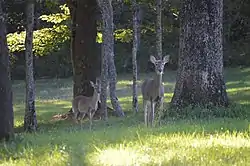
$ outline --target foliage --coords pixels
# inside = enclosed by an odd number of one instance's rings
[[[132,38],[133,33],[132,35],[133,31],[130,29],[117,29],[119,30],[115,30],[115,39],[120,41],[124,43],[129,43],[131,42],[133,37]]]
[[[226,65],[229,66],[237,66],[241,65],[248,66],[250,65],[250,48],[249,50],[250,36],[249,30],[250,28],[250,10],[249,12],[250,5],[249,1],[243,0],[227,0],[225,1],[224,10],[224,60]]]
[[[62,46],[67,41],[70,39],[70,33],[69,24],[70,12],[68,7],[67,8],[66,4],[60,6],[60,8],[62,12],[60,13],[44,15],[40,16],[40,19],[47,22],[52,24],[52,28],[43,28],[39,30],[34,31],[34,35],[33,50],[35,54],[35,55],[39,56],[48,55],[49,53],[58,51]],[[17,32],[13,33],[9,33],[7,36],[9,49],[11,53],[16,52],[24,51],[25,33],[25,31],[21,32],[21,33]],[[128,29],[120,29],[115,31],[115,35],[116,39],[122,42],[131,42],[132,38],[132,30]],[[99,31],[96,38],[97,42],[100,43],[102,42],[102,35]]]
[[[65,60],[62,55],[68,56],[68,49],[65,53],[65,48],[70,48],[70,42],[69,15],[67,6],[61,4],[57,1],[46,0],[46,2],[39,7],[38,13],[43,15],[40,19],[40,28],[35,31],[34,49],[35,55],[47,55],[47,58],[39,58],[38,61],[51,62],[51,59],[58,59],[57,63],[64,65]],[[224,47],[224,62],[225,66],[229,66],[250,65],[249,29],[250,22],[249,1],[243,0],[225,0],[224,7]],[[130,0],[126,1],[113,1],[115,37],[115,60],[117,72],[132,72],[132,67],[131,53],[132,49],[132,9]],[[172,0],[168,1],[163,1],[162,21],[163,29],[163,54],[170,54],[170,62],[166,67],[170,69],[176,69],[178,64],[179,32],[179,14],[180,0]],[[137,59],[139,71],[149,71],[150,65],[147,60],[150,54],[155,54],[155,42],[156,38],[155,31],[155,24],[156,16],[155,1],[149,0],[141,0],[140,2],[142,21],[140,46]],[[13,5],[13,0],[8,0],[8,26],[9,32],[14,32],[8,35],[8,41],[11,52],[16,55],[16,61],[12,62],[12,68],[15,69],[13,76],[18,72],[16,64],[21,65],[22,61],[17,50],[24,50],[24,25],[25,19],[21,9],[19,4]],[[97,17],[98,21],[98,33],[96,39],[97,43],[102,43],[102,36],[100,27],[100,18]],[[40,66],[38,73],[46,73],[47,69],[46,64],[44,72]],[[60,55],[60,57],[52,58],[52,55],[56,56]],[[55,76],[54,72],[51,72],[51,77]],[[71,67],[66,65],[65,68]],[[24,8],[24,3],[21,7]]]
[[[53,51],[58,51],[64,43],[68,40],[70,35],[70,31],[67,25],[63,24],[69,17],[69,13],[68,9],[64,4],[61,8],[61,10],[65,13],[60,13],[40,16],[40,19],[47,22],[55,24],[50,28],[45,28],[38,30],[34,31],[34,35],[33,48],[34,54],[39,56],[46,55],[52,52]],[[7,40],[10,52],[12,53],[17,52],[24,51],[25,47],[24,45],[26,32],[24,31],[20,33],[17,32],[8,34],[7,36]]]

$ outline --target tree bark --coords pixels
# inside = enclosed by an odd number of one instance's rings
[[[162,59],[162,0],[156,0],[156,11],[157,15],[156,24],[156,49],[157,55],[159,59]],[[163,109],[164,95],[163,97],[159,97],[157,100],[156,105],[155,104],[156,110],[162,109],[157,113],[159,113],[159,118],[161,118],[161,116]]]
[[[5,20],[6,16],[3,10],[5,9],[3,5],[4,1],[5,0],[0,0],[0,103],[1,107],[0,112],[0,140],[4,139],[7,140],[13,135],[13,130],[14,124],[13,120],[14,118],[13,111],[12,94],[12,90],[10,78],[9,60],[9,56],[7,44],[6,33],[6,29]]]
[[[183,0],[180,16],[181,25],[179,56],[179,66],[177,74],[177,80],[174,92],[174,95],[171,102],[172,106],[177,107],[184,107],[188,105],[203,105],[228,106],[228,99],[223,74],[222,28],[223,0]]]
[[[97,50],[96,40],[97,30],[96,17],[97,5],[96,1],[92,0],[87,0],[83,1],[79,0],[66,0],[67,4],[70,10],[71,20],[71,53],[73,69],[73,83],[74,81],[73,90],[73,95],[74,97],[80,94],[87,96],[93,96],[93,89],[89,83],[90,80],[95,81],[98,74],[99,65],[99,61],[96,60],[98,57],[96,50]],[[101,114],[101,103],[98,103],[98,110],[95,115],[97,116]],[[113,110],[113,109],[108,107],[108,110]],[[71,114],[72,109],[68,110]],[[118,116],[117,114],[114,115]]]
[[[67,0],[67,5],[69,6],[71,17],[72,24],[71,25],[71,53],[73,69],[73,95],[74,97],[78,95],[91,96],[93,95],[93,89],[90,84],[90,80],[95,82],[97,74],[98,63],[97,58],[97,54],[96,49],[97,51],[96,39],[97,31],[96,16],[96,12],[97,4],[95,0]]]
[[[139,37],[138,33],[140,33],[139,28],[139,7],[136,1],[137,0],[133,0],[132,2],[133,8],[133,41],[132,56],[133,74],[133,92],[132,94],[133,98],[132,102],[132,106],[135,112],[138,112],[138,100],[137,83],[137,56],[139,40],[138,37]]]
[[[24,130],[29,132],[36,131],[37,129],[37,123],[35,107],[35,90],[34,75],[33,70],[34,72],[33,61],[33,50],[32,52],[33,44],[33,38],[34,18],[34,3],[36,3],[32,0],[28,0],[30,1],[27,1],[26,14],[27,22],[25,44],[25,48],[26,68],[26,104],[24,120]]]
[[[156,10],[157,14],[156,25],[156,43],[157,55],[159,59],[162,59],[162,23],[161,25],[162,17],[162,11],[161,13],[162,7],[162,0],[156,0]]]
[[[111,103],[113,107],[115,112],[120,116],[124,116],[124,112],[123,112],[118,99],[116,95],[116,78],[117,76],[116,69],[114,61],[114,49],[113,22],[113,14],[112,1],[110,0],[97,0],[99,6],[101,11],[104,24],[103,44],[104,50],[104,54],[106,54],[108,62],[108,75],[109,81],[110,95]]]
[[[108,119],[107,102],[107,94],[108,76],[108,67],[107,50],[102,43],[102,49],[101,56],[102,54],[101,63],[101,101],[100,105],[102,116],[103,119],[106,120]],[[106,34],[104,24],[105,26],[105,22],[103,20],[103,28],[102,33],[105,34]],[[104,35],[104,39],[103,42],[107,40]]]

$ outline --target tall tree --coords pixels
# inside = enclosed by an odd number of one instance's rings
[[[13,111],[12,94],[12,90],[10,78],[9,60],[9,56],[7,44],[6,33],[6,28],[5,24],[6,18],[5,12],[3,10],[5,9],[4,4],[4,0],[0,0],[0,103],[1,107],[0,112],[0,140],[3,139],[9,139],[9,138],[13,133],[13,128],[14,124],[13,120],[14,118]]]
[[[223,0],[183,0],[180,15],[181,26],[180,37],[179,60],[176,87],[175,85],[174,95],[171,102],[172,106],[177,107],[181,107],[189,105],[204,105],[211,104],[219,106],[228,106],[228,99],[223,74],[222,26],[223,12]]]
[[[26,68],[26,104],[24,120],[24,130],[29,132],[38,130],[37,129],[37,123],[35,107],[35,91],[34,74],[33,69],[34,71],[33,62],[33,50],[32,52],[33,46],[33,38],[34,18],[34,7],[35,1],[33,0],[29,0],[27,1],[26,14],[27,21],[26,28],[25,48]]]
[[[91,96],[93,95],[93,89],[90,84],[90,80],[95,82],[97,74],[98,62],[96,59],[98,59],[96,49],[97,51],[96,38],[97,34],[96,13],[97,4],[95,0],[67,0],[67,4],[70,10],[71,20],[71,53],[73,69],[73,95],[74,97],[78,95]]]
[[[113,32],[114,34],[113,21],[113,13],[112,0],[97,0],[99,6],[101,11],[104,25],[104,32],[103,37],[104,35],[103,46],[104,47],[103,49],[104,53],[107,58],[108,66],[108,77],[109,81],[110,97],[112,105],[114,109],[119,116],[124,116],[124,112],[123,112],[118,99],[116,95],[116,80],[117,76],[116,69],[114,61],[114,39]]]
[[[104,46],[104,42],[106,43],[108,39],[107,38],[107,34],[106,36],[108,30],[105,26],[105,22],[103,17],[103,27],[102,32],[104,34],[103,37],[103,41],[101,55],[102,56],[101,59],[101,101],[100,105],[102,116],[103,119],[106,120],[108,119],[107,102],[107,94],[108,76],[108,60],[107,55],[108,57],[108,52],[109,50]],[[102,15],[103,16],[104,18],[104,15]]]
[[[132,1],[133,11],[133,42],[132,55],[133,73],[133,96],[132,105],[135,112],[138,112],[138,100],[137,83],[137,56],[139,40],[138,37],[140,36],[137,34],[141,32],[138,32],[139,28],[139,9],[140,9],[138,4],[137,4],[136,0],[134,0]]]
[[[156,11],[157,15],[156,24],[156,44],[157,54],[158,58],[162,59],[162,0],[156,0]]]
[[[159,59],[162,59],[162,0],[156,0],[156,13],[157,17],[156,22],[156,49],[157,55]],[[156,110],[161,109],[157,112],[158,114],[159,122],[160,124],[160,120],[163,112],[164,94],[163,93],[163,96],[159,97],[155,107],[156,107]],[[162,87],[164,92],[164,84]]]

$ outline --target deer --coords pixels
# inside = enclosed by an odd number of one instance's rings
[[[163,109],[164,93],[164,86],[162,82],[162,78],[164,71],[164,67],[167,62],[168,64],[169,59],[169,55],[164,56],[163,60],[159,59],[158,60],[153,56],[151,54],[150,59],[150,61],[154,64],[156,76],[155,74],[154,78],[148,78],[145,80],[143,82],[141,86],[141,90],[143,102],[144,116],[145,127],[146,126],[148,127],[150,121],[150,125],[152,126],[154,122],[155,106],[158,101],[160,104],[160,109]],[[148,106],[150,103],[150,111],[148,110]]]
[[[90,123],[89,127],[90,131],[92,127],[92,121],[93,117],[96,112],[98,108],[98,102],[100,102],[100,90],[101,92],[100,85],[100,81],[98,78],[95,85],[91,80],[90,83],[90,84],[94,89],[93,95],[90,97],[82,95],[79,95],[75,97],[72,101],[72,105],[73,119],[74,119],[76,123],[81,122],[81,128],[82,126],[82,120],[88,113]]]

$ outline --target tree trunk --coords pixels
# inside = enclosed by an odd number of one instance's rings
[[[157,15],[156,24],[156,49],[157,55],[159,59],[162,59],[162,0],[156,0],[156,11]],[[157,101],[155,106],[156,108],[156,110],[161,109],[159,113],[159,119],[163,110],[163,107],[164,97],[159,97]]]
[[[104,24],[104,32],[103,37],[104,41],[103,42],[104,50],[104,54],[107,54],[108,66],[109,87],[110,89],[110,97],[112,105],[117,115],[118,114],[120,116],[124,116],[124,112],[123,112],[116,95],[116,77],[117,77],[115,64],[114,61],[114,49],[113,22],[113,11],[112,4],[111,0],[97,0],[98,2],[99,7],[100,7]]]
[[[107,104],[107,94],[108,76],[108,61],[107,56],[108,56],[106,47],[104,47],[104,41],[106,44],[107,40],[104,34],[103,38],[104,38],[102,46],[102,50],[101,54],[102,56],[101,61],[101,105],[100,105],[102,116],[103,119],[106,120],[108,119]],[[103,20],[103,28],[102,33],[105,34],[106,34],[104,24],[105,26],[105,22]]]
[[[162,18],[162,11],[161,13],[162,7],[162,0],[156,0],[156,10],[157,14],[156,25],[156,43],[157,55],[159,59],[162,59],[162,26],[161,22]]]
[[[138,33],[139,28],[139,11],[139,7],[136,1],[137,0],[133,0],[132,2],[133,8],[133,42],[132,55],[133,73],[133,96],[132,105],[135,112],[138,112],[138,100],[137,83],[137,56],[139,40],[138,37],[139,37],[138,34],[140,31]]]
[[[3,11],[5,9],[3,5],[4,1],[5,0],[0,0],[0,103],[1,107],[0,112],[0,140],[4,139],[8,140],[10,136],[12,136],[13,132],[13,128],[14,124],[13,120],[14,118],[13,111],[12,94],[12,90],[10,78],[9,59],[9,58],[6,35],[5,14]]]
[[[71,29],[72,33],[71,34],[71,53],[73,69],[73,95],[74,97],[78,95],[93,96],[93,89],[90,84],[90,80],[95,82],[97,74],[98,63],[97,58],[97,54],[96,49],[97,51],[96,38],[97,32],[96,15],[96,11],[97,5],[95,0],[67,0],[67,5],[69,6],[71,17],[72,25]]]
[[[175,107],[184,107],[188,105],[205,105],[210,104],[218,106],[228,106],[228,99],[223,74],[222,28],[223,0],[183,0],[182,5],[180,18],[181,22],[179,62],[179,66],[177,74],[177,80],[173,97],[171,103]]]
[[[41,15],[43,8],[44,6],[45,8],[45,4],[46,2],[44,1],[37,1],[35,2],[34,17],[34,30],[40,29],[41,25],[41,20],[39,18]]]
[[[29,132],[36,131],[37,129],[37,123],[35,107],[35,92],[34,75],[33,70],[34,72],[33,63],[33,50],[32,52],[33,44],[33,38],[34,18],[34,3],[36,3],[32,0],[28,0],[30,1],[27,1],[26,15],[27,21],[25,44],[25,48],[26,68],[26,104],[24,120],[24,130]]]

